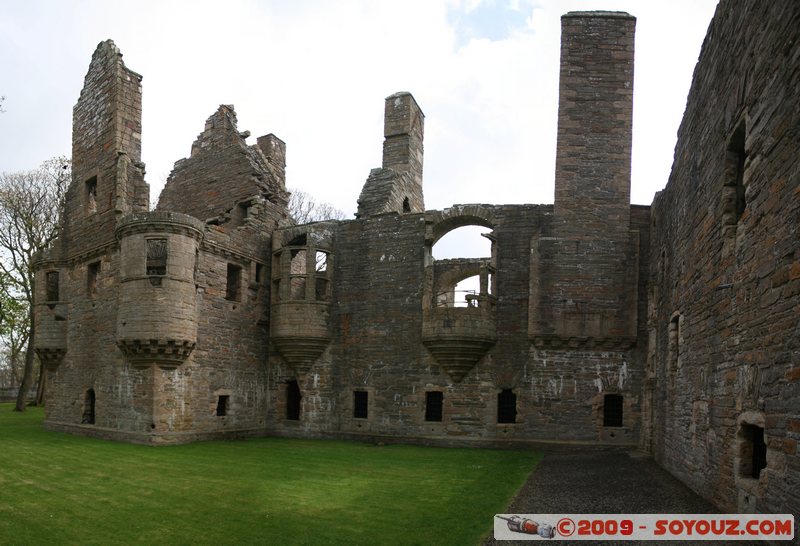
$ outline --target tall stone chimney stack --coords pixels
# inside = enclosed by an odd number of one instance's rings
[[[571,12],[562,16],[562,29],[555,195],[556,230],[560,236],[591,237],[600,232],[614,239],[627,239],[630,215],[630,171],[633,94],[635,17],[623,12]]]
[[[630,196],[630,178],[635,18],[625,12],[570,12],[562,17],[561,68],[553,228],[532,238],[531,246],[531,277],[529,319],[529,336],[537,348],[582,347],[591,350],[627,350],[636,343],[639,233],[631,229]]]
[[[408,172],[416,183],[422,185],[423,154],[424,115],[411,94],[407,92],[400,92],[387,97],[385,101],[383,157],[382,168],[387,169],[392,169],[396,172]]]

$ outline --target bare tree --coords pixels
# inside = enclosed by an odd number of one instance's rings
[[[47,248],[58,235],[64,195],[71,176],[70,161],[63,156],[45,161],[37,170],[0,174],[0,272],[5,280],[7,295],[16,299],[27,307],[27,338],[25,347],[24,370],[15,410],[25,411],[25,397],[32,385],[34,366],[34,331],[33,310],[34,306],[33,261],[35,254]]]
[[[290,189],[291,193],[288,206],[290,216],[298,224],[303,224],[326,220],[342,220],[346,218],[346,214],[329,203],[321,203],[316,201],[314,197],[303,191],[296,189]]]

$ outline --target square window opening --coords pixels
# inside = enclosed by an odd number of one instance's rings
[[[603,411],[603,427],[623,427],[623,396],[616,394],[607,394],[604,396]]]
[[[225,416],[228,414],[229,406],[229,395],[219,395],[216,408],[216,416]]]
[[[240,301],[241,295],[241,274],[242,268],[237,265],[228,263],[227,266],[227,273],[226,292],[225,299],[232,301]]]
[[[359,419],[368,419],[368,391],[353,391],[354,399],[353,397],[354,404],[353,417]]]
[[[510,389],[503,389],[498,395],[498,405],[497,422],[503,424],[515,423],[517,414],[516,403],[516,394]]]
[[[441,422],[443,414],[443,392],[439,391],[430,391],[426,393],[425,421],[432,422]]]
[[[59,301],[59,271],[51,271],[46,273],[46,301]]]
[[[167,271],[167,264],[168,252],[167,239],[147,239],[146,244],[146,274],[149,276],[165,276]]]

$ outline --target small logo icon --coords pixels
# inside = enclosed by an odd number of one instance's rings
[[[532,535],[537,535],[543,538],[554,538],[555,534],[555,528],[549,524],[541,524],[533,520],[514,515],[508,517],[497,515],[496,517],[500,519],[505,520],[510,531],[520,533]]]

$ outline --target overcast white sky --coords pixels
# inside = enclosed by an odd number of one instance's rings
[[[347,0],[105,1],[5,0],[0,11],[0,94],[6,97],[0,117],[0,171],[28,170],[54,155],[70,155],[72,107],[78,98],[93,50],[102,39],[114,39],[128,67],[143,75],[143,156],[154,201],[176,160],[189,155],[191,144],[220,103],[235,105],[241,130],[250,130],[253,137],[273,132],[287,143],[287,186],[299,188],[351,214],[370,169],[381,165],[383,98],[397,91],[411,91],[426,115],[424,185],[426,209],[441,209],[456,203],[553,203],[561,14],[575,10],[624,10],[637,17],[632,182],[632,202],[646,205],[666,183],[691,76],[717,0],[407,0],[387,1]]]

